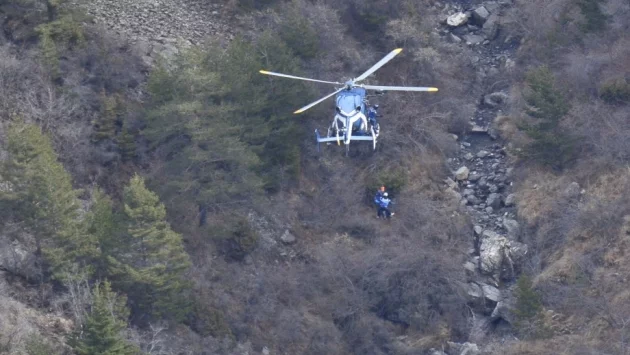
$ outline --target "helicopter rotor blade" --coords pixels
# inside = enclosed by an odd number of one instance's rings
[[[262,74],[283,77],[293,79],[323,83],[337,85],[344,85],[343,83],[326,81],[320,80],[301,77],[290,75],[279,73],[272,72],[264,70],[263,70],[258,71]]]
[[[305,106],[294,112],[294,114],[298,114],[303,112],[316,105],[331,97],[344,90],[344,88],[340,88],[334,92],[316,101]]]
[[[414,87],[392,86],[382,86],[366,85],[362,85],[360,86],[366,89],[367,89],[383,91],[412,91],[433,92],[437,92],[439,88],[431,87]]]
[[[391,52],[378,62],[360,76],[354,79],[354,82],[358,82],[365,79],[366,78],[373,73],[392,59],[402,51],[402,48],[397,48]]]

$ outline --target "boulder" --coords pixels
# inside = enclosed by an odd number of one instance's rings
[[[472,282],[467,284],[466,291],[469,296],[475,299],[477,298],[481,298],[483,295],[483,291],[481,287],[476,283]]]
[[[460,181],[465,180],[468,178],[469,174],[469,170],[466,166],[462,166],[464,167],[461,167],[456,171],[455,176],[456,180]]]
[[[473,262],[469,261],[468,261],[463,265],[465,270],[470,274],[474,275],[477,269],[475,264]]]
[[[501,291],[497,288],[493,286],[486,284],[481,284],[480,286],[483,293],[483,295],[486,299],[496,303],[500,301],[501,299]]]
[[[495,14],[491,14],[487,19],[483,25],[481,33],[482,33],[487,40],[494,40],[496,37],[498,33],[499,29],[499,25],[498,16]]]
[[[474,231],[475,235],[480,236],[482,234],[483,230],[483,228],[479,225],[475,225],[474,227]]]
[[[518,237],[520,233],[520,227],[519,223],[515,220],[511,219],[504,219],[503,221],[503,225],[507,231],[507,235],[509,239],[514,240],[518,240]]]
[[[510,258],[514,264],[519,264],[525,261],[526,256],[528,252],[528,247],[526,244],[510,240],[507,244],[508,250],[508,254]]]
[[[296,239],[294,235],[287,229],[280,238],[283,243],[288,244],[292,244],[296,242]]]
[[[489,11],[483,6],[481,6],[477,8],[472,12],[472,18],[475,24],[479,25],[483,25],[486,22],[490,15]]]
[[[479,180],[479,179],[483,176],[476,172],[473,172],[473,173],[469,175],[468,180],[471,182],[475,182]]]
[[[479,158],[483,158],[487,157],[490,153],[488,151],[482,150],[480,151],[475,155]]]
[[[462,42],[462,39],[456,35],[452,33],[450,33],[449,36],[449,40],[452,44],[453,43],[457,44]]]
[[[5,236],[0,236],[0,270],[5,270],[13,274],[26,278],[30,278],[37,272],[35,262],[36,258],[33,252],[32,252],[25,246],[17,240],[12,240]]]
[[[466,24],[467,23],[470,16],[469,14],[461,12],[459,12],[448,17],[446,21],[448,26],[454,27],[458,27]]]
[[[506,103],[509,97],[506,93],[500,92],[496,92],[485,95],[483,100],[484,104],[485,105],[491,108],[495,108]]]
[[[449,187],[445,191],[446,195],[452,198],[453,200],[460,201],[462,198],[461,194]]]
[[[511,302],[506,299],[502,299],[504,300],[499,301],[491,314],[491,319],[495,320],[500,318],[506,321],[511,324],[514,324],[515,316],[513,312],[514,306],[514,301]]]
[[[501,207],[501,195],[497,193],[491,193],[486,200],[486,205],[495,208],[493,209],[497,209]]]
[[[476,45],[483,42],[486,39],[482,36],[473,34],[468,34],[464,36],[464,39],[468,45]]]
[[[464,189],[463,194],[462,192],[463,196],[467,196],[474,195],[474,190],[472,189]]]
[[[509,207],[514,206],[516,202],[516,195],[514,194],[509,194],[505,199],[504,204]]]
[[[464,155],[464,159],[468,161],[472,161],[474,159],[474,155],[471,153],[469,152]]]
[[[504,257],[504,250],[508,241],[505,237],[503,237],[492,231],[487,230],[483,232],[480,249],[479,267],[482,273],[496,277],[500,276],[500,273]]]
[[[453,189],[457,189],[458,188],[458,184],[450,178],[446,178],[444,181],[447,185],[449,187]]]

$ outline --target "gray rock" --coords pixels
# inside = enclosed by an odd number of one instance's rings
[[[466,24],[467,23],[470,16],[469,14],[461,12],[459,12],[448,17],[446,21],[447,25],[451,26],[452,27],[458,27]]]
[[[477,268],[475,264],[470,261],[468,261],[463,265],[465,270],[471,274],[473,274],[476,272]]]
[[[472,205],[479,205],[481,202],[481,200],[475,196],[469,196],[466,198],[469,204],[470,203]]]
[[[464,167],[461,167],[456,171],[455,176],[456,180],[460,181],[465,180],[468,178],[469,174],[469,170],[466,166],[462,166]]]
[[[490,153],[488,151],[482,150],[480,151],[475,155],[479,158],[483,158],[487,157]]]
[[[526,244],[515,241],[508,241],[506,245],[507,245],[508,249],[508,254],[513,263],[517,265],[525,261],[528,251],[528,247]]]
[[[475,23],[476,24],[483,25],[486,21],[489,18],[490,14],[487,9],[483,6],[476,8],[472,13],[472,17]]]
[[[474,155],[473,154],[469,152],[464,155],[464,159],[468,161],[472,161],[474,159]]]
[[[483,25],[481,33],[482,33],[487,40],[494,40],[496,37],[498,33],[499,29],[499,25],[498,16],[495,14],[491,14]]]
[[[481,287],[477,284],[473,282],[467,284],[467,289],[466,291],[469,296],[473,298],[479,298],[483,297],[483,291]]]
[[[497,304],[490,317],[494,320],[501,318],[511,324],[514,324],[515,320],[515,316],[513,311],[514,305],[510,302],[506,300],[500,300]]]
[[[481,284],[481,287],[484,297],[489,300],[495,302],[499,302],[501,298],[501,291],[497,288],[493,286],[486,284]]]
[[[467,196],[474,195],[474,190],[470,189],[465,189],[463,192],[463,196]]]
[[[500,92],[496,92],[485,95],[483,101],[485,105],[491,108],[495,108],[506,103],[509,97],[506,93]]]
[[[454,200],[459,201],[462,199],[462,195],[450,187],[446,189],[445,192],[447,195],[448,196]]]
[[[449,35],[449,40],[451,43],[455,43],[457,44],[462,42],[462,39],[456,35],[451,33]]]
[[[480,247],[479,269],[484,273],[496,277],[500,276],[500,270],[503,262],[504,254],[504,250],[508,241],[507,239],[491,231],[487,230],[483,232],[483,236]]]
[[[457,189],[458,185],[457,183],[450,178],[446,178],[444,181],[447,185],[449,187],[453,189]]]
[[[486,39],[482,36],[473,34],[468,34],[464,36],[464,39],[468,45],[476,45],[483,42]]]
[[[482,234],[483,230],[483,228],[481,226],[477,225],[475,225],[473,229],[475,234],[475,235],[480,236]]]
[[[493,207],[486,207],[485,210],[486,213],[491,214],[495,211],[494,210]]]
[[[491,193],[486,200],[486,205],[495,208],[493,209],[497,209],[500,208],[501,204],[501,195],[500,195],[497,193]]]
[[[479,180],[479,179],[483,176],[477,173],[478,172],[473,172],[473,173],[469,175],[468,180],[471,182],[475,182]]]
[[[505,203],[506,206],[510,207],[515,205],[516,201],[516,195],[514,194],[509,194],[505,199],[504,203]]]
[[[287,229],[280,238],[283,243],[287,244],[291,244],[296,242],[296,239],[294,235]]]
[[[13,274],[26,278],[32,277],[37,272],[35,263],[36,259],[35,254],[17,240],[12,240],[5,236],[0,236],[0,269],[5,270]]]
[[[513,240],[517,240],[519,236],[520,232],[520,227],[519,223],[515,220],[511,219],[504,219],[503,221],[503,225],[507,231],[507,235],[509,239]]]

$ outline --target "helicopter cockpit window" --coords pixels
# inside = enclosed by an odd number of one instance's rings
[[[347,96],[343,96],[338,99],[338,105],[341,110],[347,113],[354,111],[359,104],[356,99],[356,96],[349,95]]]

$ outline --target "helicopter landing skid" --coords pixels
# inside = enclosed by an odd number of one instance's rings
[[[339,143],[341,137],[330,137],[322,138],[317,128],[315,132],[317,144],[317,151],[320,152],[320,143],[327,142],[335,142]],[[376,142],[377,140],[373,130],[371,130],[370,135],[366,136],[352,136],[349,141],[373,141],[373,150],[376,150]],[[346,153],[348,153],[349,143],[346,147]]]

